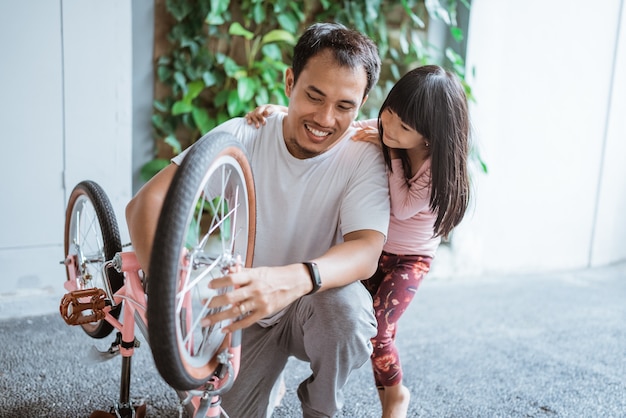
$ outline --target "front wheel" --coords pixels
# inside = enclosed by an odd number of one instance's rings
[[[207,307],[216,291],[208,288],[209,282],[226,274],[239,257],[248,267],[252,264],[256,217],[255,193],[252,172],[242,145],[227,133],[213,133],[204,137],[192,147],[175,174],[162,207],[151,255],[148,282],[148,306],[149,340],[156,366],[165,381],[175,389],[184,391],[198,388],[210,379],[219,365],[215,355],[229,345],[229,340],[221,330],[229,323],[219,323],[206,328],[200,325],[201,318],[216,311]]]

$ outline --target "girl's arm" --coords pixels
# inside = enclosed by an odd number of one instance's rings
[[[392,171],[389,172],[389,184],[391,204],[392,211],[395,217],[401,220],[409,219],[418,213],[428,209],[430,205],[430,162],[429,160],[424,163],[416,175],[411,181],[407,181],[404,175],[402,164],[400,159],[392,159]]]

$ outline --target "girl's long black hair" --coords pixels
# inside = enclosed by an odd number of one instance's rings
[[[379,115],[379,131],[382,139],[383,131],[380,116],[388,108],[398,115],[402,121],[425,137],[429,144],[431,163],[431,187],[430,208],[437,215],[434,227],[434,235],[445,237],[461,222],[469,205],[470,191],[470,183],[467,163],[469,151],[469,115],[465,91],[457,76],[436,65],[428,65],[413,69],[403,76],[393,87],[382,105]],[[406,150],[398,149],[407,182],[412,176],[410,161]],[[390,171],[391,163],[389,148],[383,143],[383,154]]]

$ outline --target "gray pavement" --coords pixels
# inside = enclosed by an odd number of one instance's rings
[[[425,280],[402,321],[398,339],[405,371],[405,382],[413,394],[409,417],[626,417],[626,262],[609,267],[548,274]],[[0,320],[0,417],[88,417],[92,410],[109,408],[118,397],[120,358],[104,363],[90,363],[85,360],[91,345],[107,348],[112,339],[92,340],[77,328],[66,326],[58,314]],[[148,404],[148,415],[155,417],[178,417],[178,398],[160,378],[153,364],[148,345],[144,344],[134,357],[131,391],[134,398],[144,398]],[[365,365],[352,376],[345,392],[345,405],[338,417],[381,417],[369,365]],[[298,382],[308,375],[306,364],[293,360],[287,367],[287,394],[274,414],[276,418],[301,416],[295,391]]]

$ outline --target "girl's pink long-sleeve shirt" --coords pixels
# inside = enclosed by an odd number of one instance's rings
[[[391,205],[391,213],[387,240],[384,247],[384,251],[398,255],[420,255],[434,257],[440,242],[440,237],[433,237],[436,214],[431,211],[429,206],[431,189],[430,185],[431,175],[431,159],[426,160],[415,176],[407,182],[400,159],[391,159],[392,171],[387,170],[388,175]],[[378,128],[378,118],[353,122],[353,128]]]
[[[430,183],[430,177],[431,159],[426,160],[415,176],[408,181],[404,178],[404,173],[400,159],[391,159],[392,171],[388,171],[391,206],[391,214],[387,241],[384,247],[384,251],[399,255],[422,255],[434,257],[440,241],[440,237],[433,237],[433,228],[437,213],[432,212],[429,205],[431,188]]]

